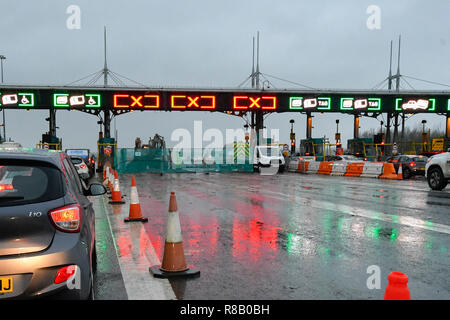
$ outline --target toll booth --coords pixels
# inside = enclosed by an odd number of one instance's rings
[[[373,143],[373,139],[371,138],[353,138],[355,139],[351,139],[347,140],[347,152],[352,155],[359,157],[365,158],[367,157],[365,145],[372,145]]]
[[[300,140],[300,155],[307,156],[315,156],[318,161],[323,160],[324,154],[324,139],[322,138],[310,138],[308,139],[304,139]]]
[[[47,134],[42,134],[42,138],[40,142],[36,145],[36,148],[41,149],[60,150],[62,150],[62,140],[55,136],[49,135],[51,134],[45,133]]]
[[[102,172],[103,170],[104,165],[108,162],[113,166],[114,166],[115,155],[117,147],[117,144],[114,138],[107,138],[103,137],[98,140],[97,157],[97,172]]]

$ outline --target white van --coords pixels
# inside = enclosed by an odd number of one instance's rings
[[[253,160],[253,164],[254,170],[261,172],[261,167],[278,167],[278,172],[283,172],[285,169],[285,161],[284,157],[282,153],[282,148],[278,146],[272,146],[268,145],[268,146],[261,145],[254,148]]]

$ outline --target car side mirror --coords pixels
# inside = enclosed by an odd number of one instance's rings
[[[101,184],[97,183],[92,183],[86,193],[88,193],[85,195],[95,196],[102,195],[106,193],[107,191],[105,187]]]

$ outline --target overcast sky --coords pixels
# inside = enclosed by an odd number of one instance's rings
[[[239,85],[251,72],[252,38],[260,30],[260,66],[262,72],[317,88],[370,89],[387,77],[389,69],[389,44],[394,39],[396,55],[398,34],[402,36],[401,61],[401,74],[450,85],[450,19],[450,2],[446,0],[346,1],[254,0],[170,0],[87,1],[41,0],[0,0],[0,54],[5,55],[4,75],[7,84],[65,85],[103,68],[103,25],[108,27],[108,65],[111,70],[149,86],[230,87]],[[163,135],[171,147],[170,134],[177,128],[193,129],[193,120],[203,120],[203,128],[240,128],[244,123],[242,119],[218,113],[186,112],[134,112],[116,117],[115,125],[119,133],[119,147],[132,147],[137,136],[145,141],[156,133]],[[94,116],[76,111],[57,111],[58,134],[63,140],[63,147],[88,147],[95,150],[99,127]],[[34,146],[48,129],[48,111],[20,111],[6,110],[7,136],[27,146]],[[333,114],[326,115],[316,114],[313,120],[313,137],[328,136],[334,143],[335,119],[340,119],[343,142],[353,137],[352,116]],[[268,128],[280,129],[282,142],[288,143],[290,126],[289,119],[294,119],[298,139],[305,138],[305,115],[286,113],[269,115],[265,123]],[[416,115],[406,122],[407,126],[415,126],[426,118],[430,126],[444,130],[444,116]],[[66,22],[70,15],[65,12],[70,5],[78,5],[81,10],[81,29],[67,29]],[[381,10],[380,29],[371,30],[366,26],[370,15],[366,11],[370,5],[377,5]],[[407,79],[414,89],[433,89],[446,90],[450,88]],[[379,128],[378,120],[365,118],[360,121],[361,131],[371,128]],[[269,78],[275,88],[293,88],[293,85]],[[409,89],[404,81],[403,88]]]

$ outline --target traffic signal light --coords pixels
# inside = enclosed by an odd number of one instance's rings
[[[295,141],[291,141],[291,154],[294,154],[295,152]]]
[[[341,139],[340,133],[336,133],[335,135],[335,139],[336,141],[340,141]]]

